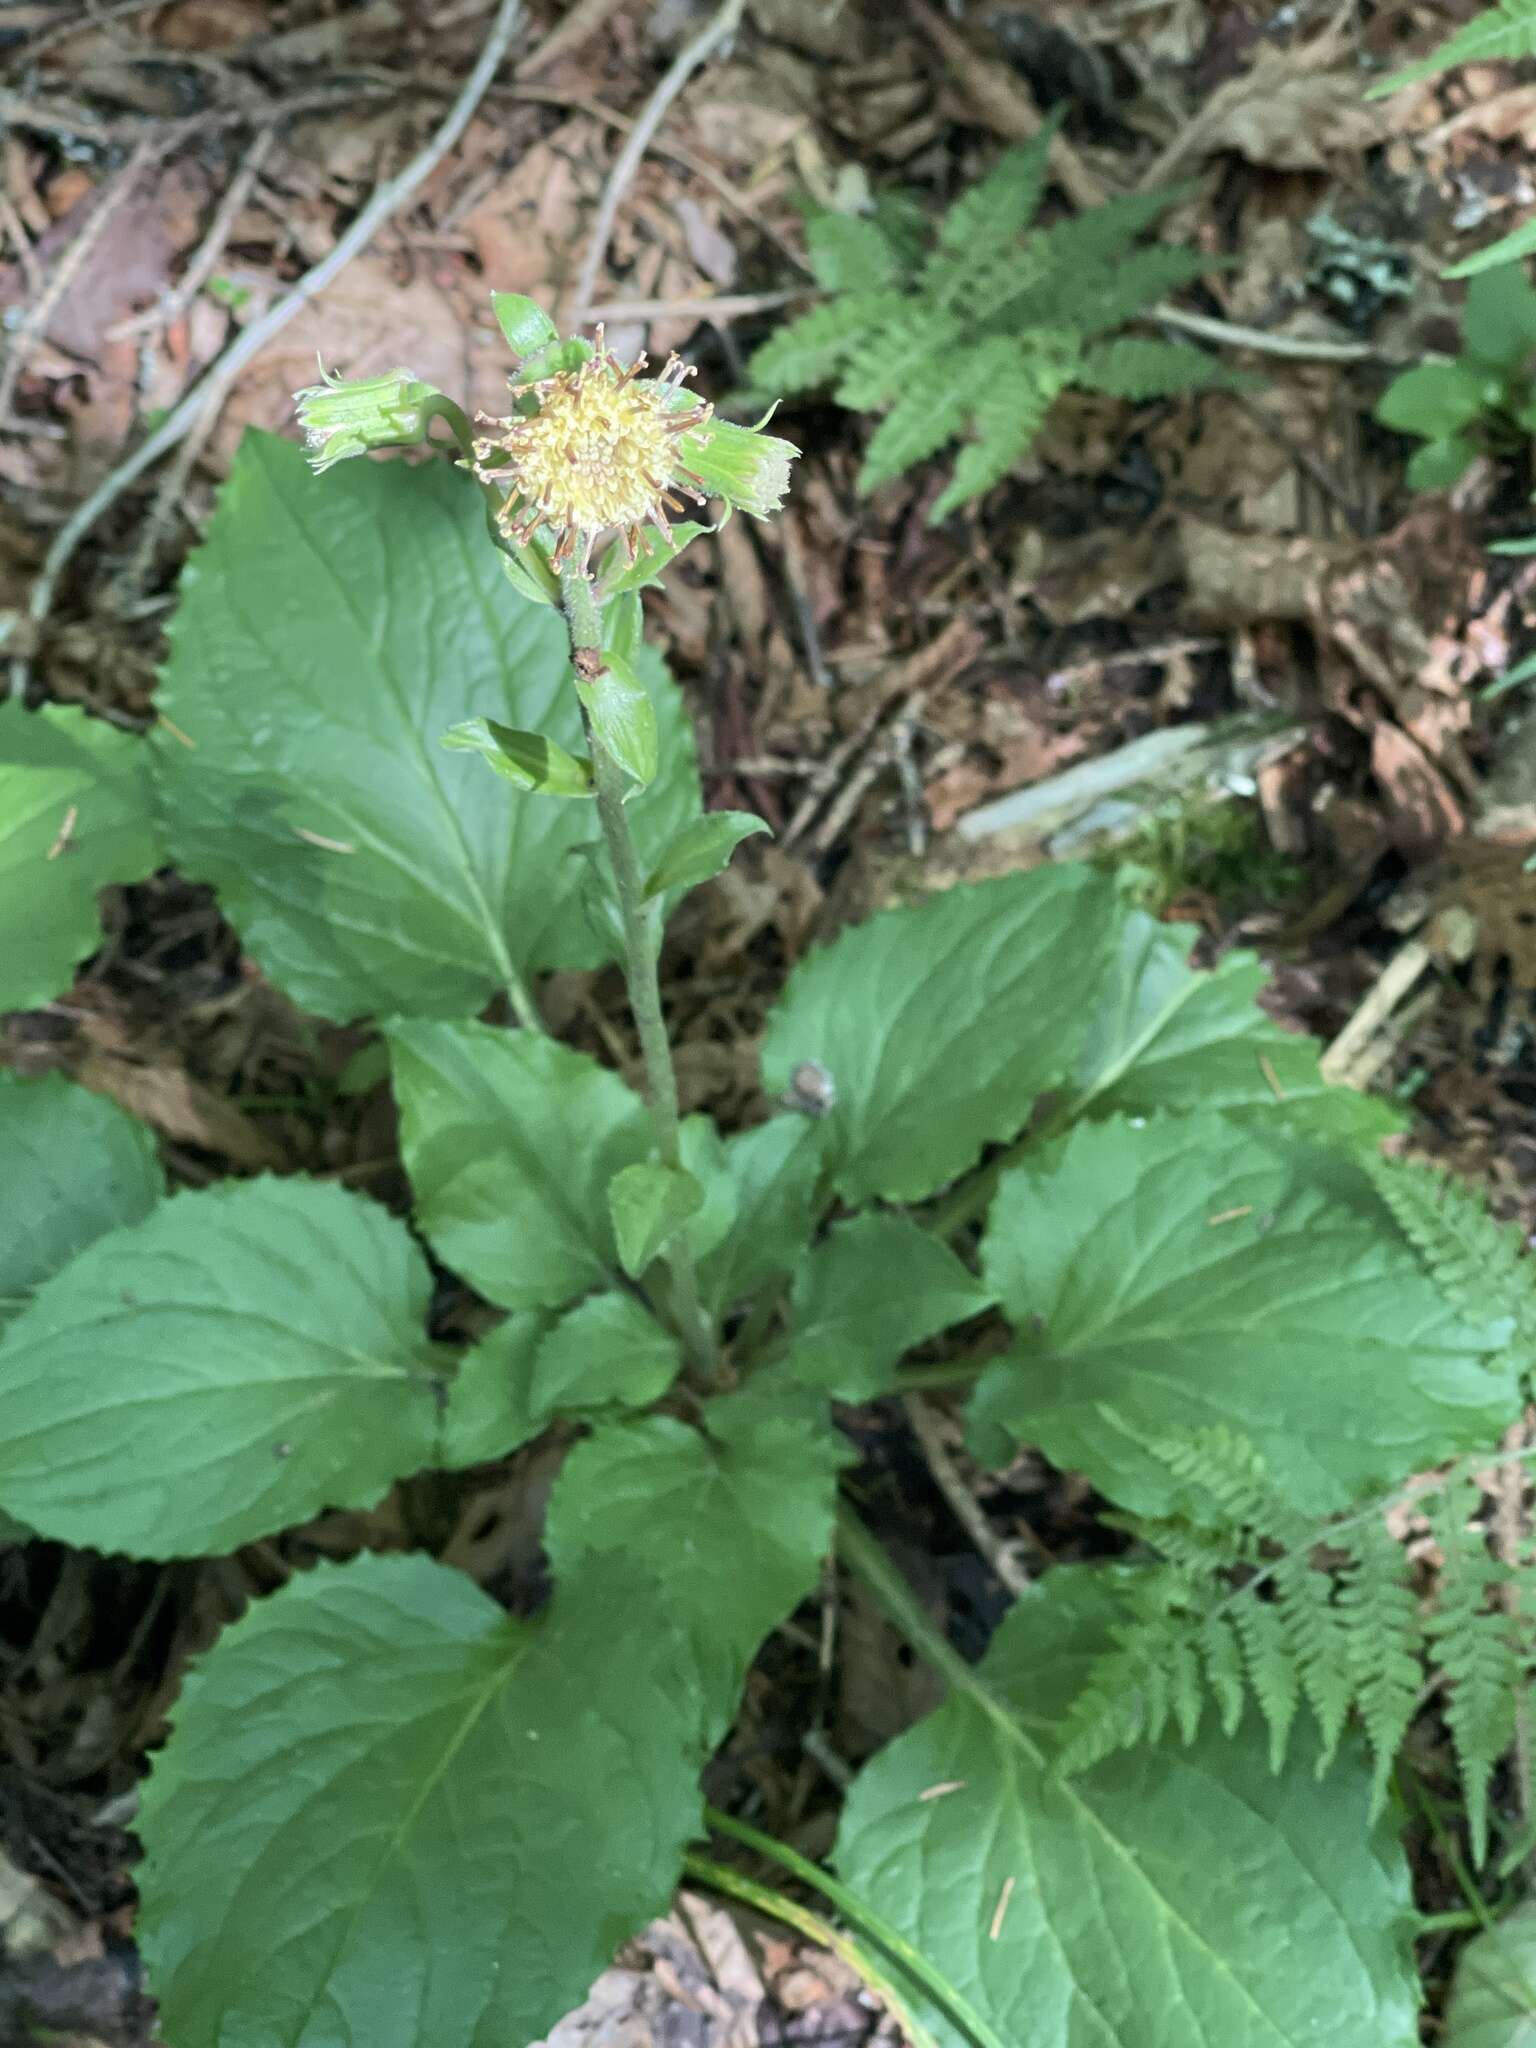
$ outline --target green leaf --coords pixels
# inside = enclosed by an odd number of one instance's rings
[[[847,1448],[827,1424],[823,1403],[795,1397],[796,1390],[765,1379],[708,1403],[706,1436],[668,1415],[602,1423],[566,1460],[556,1487],[545,1544],[557,1583],[575,1580],[614,1555],[653,1574],[674,1625],[687,1642],[685,1667],[702,1700],[711,1748],[730,1724],[749,1662],[769,1630],[815,1587],[830,1543],[837,1471],[850,1460]]]
[[[1434,442],[1453,435],[1483,412],[1489,402],[1487,373],[1461,360],[1427,361],[1399,375],[1386,389],[1376,407],[1376,418],[1384,425]]]
[[[725,869],[737,845],[750,836],[773,831],[766,821],[752,813],[732,811],[712,811],[686,825],[662,855],[646,882],[644,893],[646,900],[672,889],[689,889],[709,880]]]
[[[643,788],[653,780],[658,768],[658,737],[655,713],[648,693],[635,668],[614,648],[604,648],[604,670],[592,681],[577,676],[575,686],[596,737],[635,782]]]
[[[479,718],[454,724],[443,736],[441,744],[449,750],[479,752],[499,775],[526,792],[562,798],[591,798],[594,794],[593,770],[589,758],[573,755],[543,734],[511,728],[497,721]]]
[[[558,608],[561,602],[559,578],[552,565],[546,539],[547,529],[539,528],[528,543],[519,542],[507,535],[497,533],[503,572],[514,590],[522,597],[536,604]]]
[[[1117,912],[1113,884],[1083,866],[1060,865],[950,889],[917,907],[886,911],[809,956],[795,969],[767,1024],[763,1061],[767,1092],[782,1095],[797,1064],[818,1060],[832,1075],[838,1099],[823,1121],[835,1187],[851,1203],[876,1195],[907,1203],[931,1194],[971,1166],[985,1144],[1017,1135],[1038,1095],[1071,1075],[1082,1043],[1088,1006]]]
[[[621,1266],[631,1278],[639,1278],[703,1204],[704,1194],[699,1182],[689,1172],[654,1161],[645,1161],[622,1168],[608,1185],[607,1198]]]
[[[1218,1109],[1235,1118],[1271,1122],[1370,1141],[1402,1129],[1406,1119],[1391,1104],[1348,1088],[1327,1085],[1320,1074],[1318,1041],[1281,1029],[1256,1004],[1267,975],[1256,954],[1233,950],[1208,972],[1187,963],[1198,934],[1193,926],[1164,924],[1127,905],[1117,934],[1104,956],[1069,1106],[1072,1116],[1145,1115],[1164,1110]]]
[[[1405,481],[1410,489],[1430,491],[1448,489],[1456,483],[1475,460],[1477,449],[1472,442],[1459,435],[1428,442],[1411,457],[1405,471]]]
[[[903,267],[888,238],[874,219],[828,210],[811,217],[806,226],[807,251],[816,281],[827,291],[870,290],[897,282]]]
[[[548,1313],[515,1312],[464,1355],[450,1389],[439,1458],[444,1466],[468,1465],[494,1459],[537,1436],[559,1416],[589,1416],[611,1407],[644,1408],[660,1397],[676,1375],[681,1360],[676,1343],[634,1296],[610,1293],[591,1296],[553,1322]]]
[[[1209,353],[1188,345],[1125,335],[1085,350],[1072,381],[1090,389],[1138,403],[1161,396],[1216,389],[1233,390],[1253,389],[1254,379],[1232,371]]]
[[[845,1401],[871,1400],[896,1384],[894,1368],[906,1352],[952,1325],[976,1315],[994,1299],[945,1244],[910,1220],[891,1214],[870,1214],[836,1225],[796,1270],[793,1291],[793,1332],[787,1368],[795,1378]]]
[[[558,340],[558,330],[545,311],[534,300],[522,295],[493,290],[491,294],[492,310],[502,334],[514,356],[519,359],[535,355]]]
[[[1536,54],[1536,0],[1501,0],[1499,4],[1479,14],[1436,47],[1428,57],[1394,71],[1368,88],[1367,99],[1379,98],[1463,63],[1511,61]]]
[[[630,562],[624,540],[612,541],[601,556],[594,580],[598,604],[605,605],[612,599],[659,583],[678,556],[699,536],[717,530],[709,525],[691,521],[674,522],[666,535],[655,525],[643,525],[636,558]]]
[[[325,1183],[268,1179],[178,1194],[141,1222],[100,1237],[43,1286],[0,1341],[0,1503],[45,1534],[81,1546],[151,1557],[217,1554],[335,1507],[371,1507],[395,1479],[430,1463],[436,1452],[441,1364],[423,1334],[432,1278],[406,1227],[370,1200]]]
[[[537,732],[572,752],[583,745],[563,620],[510,589],[499,552],[486,539],[481,495],[449,465],[351,462],[317,482],[293,445],[248,433],[206,538],[186,569],[160,701],[194,749],[154,736],[155,777],[170,850],[187,874],[213,883],[251,955],[296,1002],[323,1015],[473,1016],[514,975],[599,964],[609,953],[578,912],[581,866],[569,853],[596,838],[596,818],[583,806],[513,802],[479,761],[438,744],[448,725],[478,717]],[[699,807],[693,744],[679,696],[654,654],[639,664],[658,710],[662,770],[630,808],[643,862],[652,862]]]
[[[1517,1409],[1514,1369],[1499,1351],[1509,1343],[1510,1319],[1474,1321],[1451,1308],[1353,1157],[1286,1131],[1205,1112],[1138,1123],[1083,1124],[1002,1180],[983,1244],[983,1271],[1020,1333],[1014,1350],[988,1367],[972,1401],[973,1438],[984,1456],[1006,1455],[1016,1439],[1039,1445],[1055,1463],[1083,1471],[1111,1498],[1142,1513],[1167,1512],[1174,1497],[1168,1471],[1143,1448],[1147,1440],[1220,1424],[1244,1434],[1263,1458],[1273,1482],[1299,1512],[1325,1514],[1355,1501],[1370,1488],[1494,1439]]]
[[[1536,1904],[1528,1901],[1472,1939],[1459,1957],[1440,2042],[1443,2048],[1536,2048]]]
[[[724,1147],[723,1169],[732,1193],[732,1221],[728,1233],[707,1248],[693,1237],[702,1300],[716,1316],[769,1282],[787,1276],[804,1252],[814,1224],[825,1145],[820,1124],[788,1113],[731,1138]],[[707,1183],[704,1215],[708,1214],[712,1191]]]
[[[1449,279],[1468,278],[1500,265],[1522,260],[1536,250],[1536,216],[1483,249],[1447,268],[1442,274]]]
[[[507,1308],[554,1307],[610,1282],[618,1264],[606,1199],[607,1186],[617,1171],[648,1156],[652,1141],[645,1106],[622,1080],[587,1056],[533,1033],[419,1021],[393,1024],[387,1029],[405,1165],[415,1193],[417,1222],[440,1256],[490,1300]]]
[[[0,706],[0,1011],[29,1008],[48,1001],[70,985],[77,965],[100,944],[97,892],[106,884],[138,881],[163,860],[152,824],[147,777],[147,743],[73,708],[52,706],[30,713],[14,701]]]
[[[567,1460],[555,1489],[545,1536],[558,1587],[548,1612],[533,1625],[510,1620],[467,1580],[422,1558],[368,1558],[299,1575],[225,1634],[192,1674],[144,1796],[140,1934],[168,2038],[190,2043],[367,2041],[371,2048],[465,2048],[535,2041],[577,2002],[623,1940],[668,1904],[687,1842],[702,1828],[697,1772],[726,1731],[746,1668],[762,1639],[817,1582],[828,1539],[840,1445],[822,1420],[754,1388],[710,1403],[708,1438],[669,1418],[600,1426]]]
[[[150,1130],[111,1102],[57,1076],[29,1081],[0,1069],[0,1156],[6,1163],[0,1187],[0,1327],[10,1320],[28,1293],[106,1232],[144,1220],[165,1191]]]
[[[1117,1612],[1100,1568],[1062,1566],[1012,1608],[984,1658],[939,1710],[877,1756],[858,1776],[844,1812],[835,1859],[842,1879],[944,1972],[1011,2048],[1187,2048],[1194,2042],[1248,2048],[1414,2048],[1418,1987],[1407,1943],[1410,1895],[1407,1865],[1390,1828],[1368,1820],[1369,1772],[1353,1752],[1320,1784],[1305,1758],[1272,1777],[1255,1715],[1230,1739],[1212,1729],[1186,1747],[1170,1736],[1154,1750],[1111,1758],[1072,1779],[1054,1769],[1053,1730]],[[925,2015],[947,2048],[966,2047],[930,2010]]]
[[[559,1591],[550,1613],[532,1625],[511,1619],[466,1578],[421,1556],[364,1556],[344,1567],[320,1564],[253,1608],[192,1671],[175,1714],[172,1737],[142,1792],[139,1940],[168,2038],[189,2044],[241,2041],[302,2048],[351,2039],[378,2048],[459,2048],[537,2040],[582,1997],[622,1941],[668,1905],[686,1842],[699,1829],[699,1709],[673,1671],[679,1648],[653,1584],[620,1568]]]
[[[1522,265],[1515,263],[1476,274],[1469,288],[1463,312],[1463,342],[1469,356],[1507,375],[1518,373],[1536,348],[1536,297]]]

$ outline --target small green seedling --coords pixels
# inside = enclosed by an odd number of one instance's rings
[[[1463,347],[1457,358],[1429,360],[1397,376],[1379,401],[1375,416],[1384,425],[1420,438],[1424,443],[1408,464],[1407,481],[1415,490],[1443,490],[1456,483],[1480,454],[1507,456],[1518,452],[1536,428],[1536,296],[1520,263],[1511,264],[1476,275],[1469,287],[1463,315]]]

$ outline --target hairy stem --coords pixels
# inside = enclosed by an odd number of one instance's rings
[[[934,2036],[916,2017],[902,1992],[855,1941],[806,1908],[782,1894],[696,1852],[688,1852],[683,1863],[687,1875],[717,1891],[739,1899],[764,1914],[789,1925],[848,1964],[895,2019],[912,2048],[939,2048]]]
[[[675,1072],[662,1009],[658,969],[660,933],[643,900],[644,878],[625,803],[625,772],[588,724],[587,730],[599,822],[611,863],[622,930],[626,987],[640,1042],[658,1159],[673,1170],[681,1167],[679,1099]],[[589,574],[569,567],[561,573],[562,604],[570,636],[573,664],[579,675],[594,676],[602,673],[601,618]],[[677,1238],[667,1256],[677,1319],[696,1365],[707,1368],[713,1363],[714,1341],[700,1302],[694,1262],[684,1239]]]

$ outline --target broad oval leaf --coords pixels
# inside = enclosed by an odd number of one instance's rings
[[[148,1557],[216,1554],[308,1518],[324,1507],[369,1507],[395,1479],[434,1461],[438,1437],[438,1362],[422,1331],[432,1286],[428,1267],[405,1226],[373,1202],[330,1184],[269,1179],[177,1194],[142,1222],[102,1235],[42,1288],[0,1340],[0,1504],[43,1533],[82,1546]]]
[[[644,788],[657,773],[659,743],[655,713],[648,690],[635,667],[616,647],[604,648],[604,667],[593,680],[576,676],[576,692],[586,711],[592,733],[634,782]]]
[[[771,1280],[787,1276],[804,1253],[814,1225],[824,1158],[823,1131],[819,1124],[799,1115],[783,1114],[726,1141],[711,1174],[702,1150],[689,1154],[689,1118],[683,1127],[684,1157],[705,1188],[705,1206],[690,1228],[690,1241],[699,1264],[700,1291],[706,1306],[718,1315]],[[714,1235],[713,1219],[717,1208],[731,1217],[727,1228]],[[711,1226],[707,1234],[700,1229],[707,1219]]]
[[[622,1941],[665,1905],[702,1816],[697,1773],[727,1728],[747,1663],[764,1635],[815,1585],[828,1538],[839,1445],[823,1421],[755,1388],[711,1403],[709,1439],[668,1418],[601,1426],[563,1467],[545,1532],[558,1586],[547,1614],[531,1626],[510,1620],[468,1581],[422,1558],[366,1558],[299,1577],[227,1632],[194,1671],[144,1795],[141,1938],[168,2040],[329,2048],[347,2039],[378,2048],[471,2048],[533,2041],[578,2001]]]
[[[858,1776],[843,1814],[836,1859],[841,1877],[936,1965],[1011,2048],[1187,2048],[1195,2042],[1238,2048],[1411,2048],[1418,2041],[1407,1865],[1390,1827],[1369,1824],[1370,1769],[1353,1753],[1319,1782],[1304,1756],[1273,1777],[1262,1730],[1251,1717],[1232,1739],[1212,1733],[1108,1760],[1078,1778],[1054,1769],[1052,1732],[1089,1654],[1105,1647],[1114,1609],[1099,1568],[1059,1567],[1011,1609],[981,1665],[938,1711],[878,1755]],[[970,2048],[930,2011],[927,2016],[947,2048]]]
[[[830,1071],[837,1099],[824,1121],[834,1184],[850,1203],[875,1195],[910,1202],[931,1194],[969,1167],[988,1142],[1010,1139],[1021,1129],[1037,1096],[1072,1075],[1083,1039],[1086,1016],[1119,908],[1112,882],[1084,866],[1055,866],[949,890],[919,906],[886,911],[812,954],[796,968],[769,1019],[763,1055],[765,1086],[774,1095],[787,1090],[795,1067],[814,1060]]]
[[[300,1004],[338,1020],[369,1014],[474,1016],[496,990],[545,968],[595,966],[606,954],[576,906],[583,863],[569,855],[598,831],[591,808],[515,798],[476,760],[438,744],[448,726],[477,717],[543,733],[568,752],[581,748],[580,720],[561,617],[515,593],[486,534],[480,496],[448,466],[356,461],[317,481],[296,446],[253,432],[243,442],[206,539],[186,567],[160,702],[194,748],[155,736],[155,775],[169,844],[184,871],[213,883],[252,956]],[[679,696],[653,654],[639,663],[658,715],[661,769],[631,808],[642,860],[651,863],[699,808],[693,744]]]
[[[675,1643],[660,1612],[649,1630],[634,1624],[661,1591],[623,1571],[560,1592],[549,1615],[532,1626],[512,1620],[466,1578],[423,1557],[365,1556],[343,1567],[322,1565],[254,1607],[192,1672],[143,1796],[140,1943],[169,2041],[325,2048],[348,2040],[379,2048],[467,2048],[482,2042],[530,2043],[578,2002],[624,1938],[667,1905],[688,1837],[699,1829],[699,1712],[668,1668]]]
[[[1527,1901],[1470,1941],[1459,1958],[1440,2040],[1443,2048],[1536,2048],[1536,1904]]]
[[[1244,1120],[1251,1117],[1362,1139],[1376,1139],[1403,1128],[1405,1119],[1390,1103],[1322,1079],[1317,1040],[1281,1029],[1257,1005],[1266,972],[1255,954],[1245,951],[1229,952],[1209,972],[1190,967],[1189,955],[1198,934],[1191,926],[1164,924],[1128,906],[1114,940],[1106,950],[1068,1110],[1072,1116],[1143,1115],[1164,1110],[1217,1109]]]
[[[1142,1447],[1147,1440],[1221,1424],[1248,1437],[1297,1510],[1326,1514],[1409,1472],[1493,1440],[1519,1410],[1508,1317],[1464,1317],[1446,1300],[1354,1158],[1308,1139],[1210,1114],[1082,1125],[1002,1180],[983,1243],[983,1270],[1020,1334],[1014,1350],[988,1367],[971,1402],[972,1437],[981,1455],[1001,1460],[1018,1440],[1037,1445],[1124,1505],[1153,1514],[1169,1507],[1170,1476]]]
[[[147,742],[73,708],[49,706],[32,713],[13,702],[0,706],[0,1011],[29,1008],[49,1000],[69,985],[79,962],[95,950],[101,939],[97,894],[105,884],[135,882],[153,871],[162,859],[151,813]]]
[[[387,1027],[405,1163],[415,1192],[417,1220],[439,1255],[493,1302],[512,1309],[558,1306],[613,1279],[619,1264],[605,1195],[616,1172],[648,1156],[652,1132],[643,1104],[620,1078],[580,1053],[533,1033],[420,1021]]]
[[[0,1155],[6,1163],[0,1186],[0,1325],[24,1306],[28,1293],[57,1272],[73,1256],[113,1228],[142,1221],[165,1193],[151,1132],[114,1103],[56,1075],[29,1081],[0,1069]]]

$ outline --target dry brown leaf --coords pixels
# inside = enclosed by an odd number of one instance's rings
[[[600,191],[611,153],[606,126],[578,114],[521,156],[507,174],[459,220],[458,227],[473,245],[487,288],[529,295],[548,307],[559,303],[584,251],[584,228]]]
[[[168,1063],[142,1064],[93,1047],[87,1051],[74,1076],[82,1085],[107,1097],[167,1138],[192,1145],[219,1156],[245,1171],[279,1170],[287,1163],[282,1152],[237,1106],[192,1078],[182,1067]],[[87,1018],[81,1027],[86,1038],[91,1037],[94,1020]]]
[[[1235,96],[1208,128],[1204,140],[1207,153],[1229,148],[1257,166],[1288,170],[1328,169],[1330,157],[1342,152],[1361,152],[1382,139],[1386,119],[1379,105],[1364,101],[1358,76],[1353,71],[1275,78],[1275,64],[1261,61],[1247,79],[1225,89]],[[1239,96],[1235,89],[1239,83],[1249,89]]]

